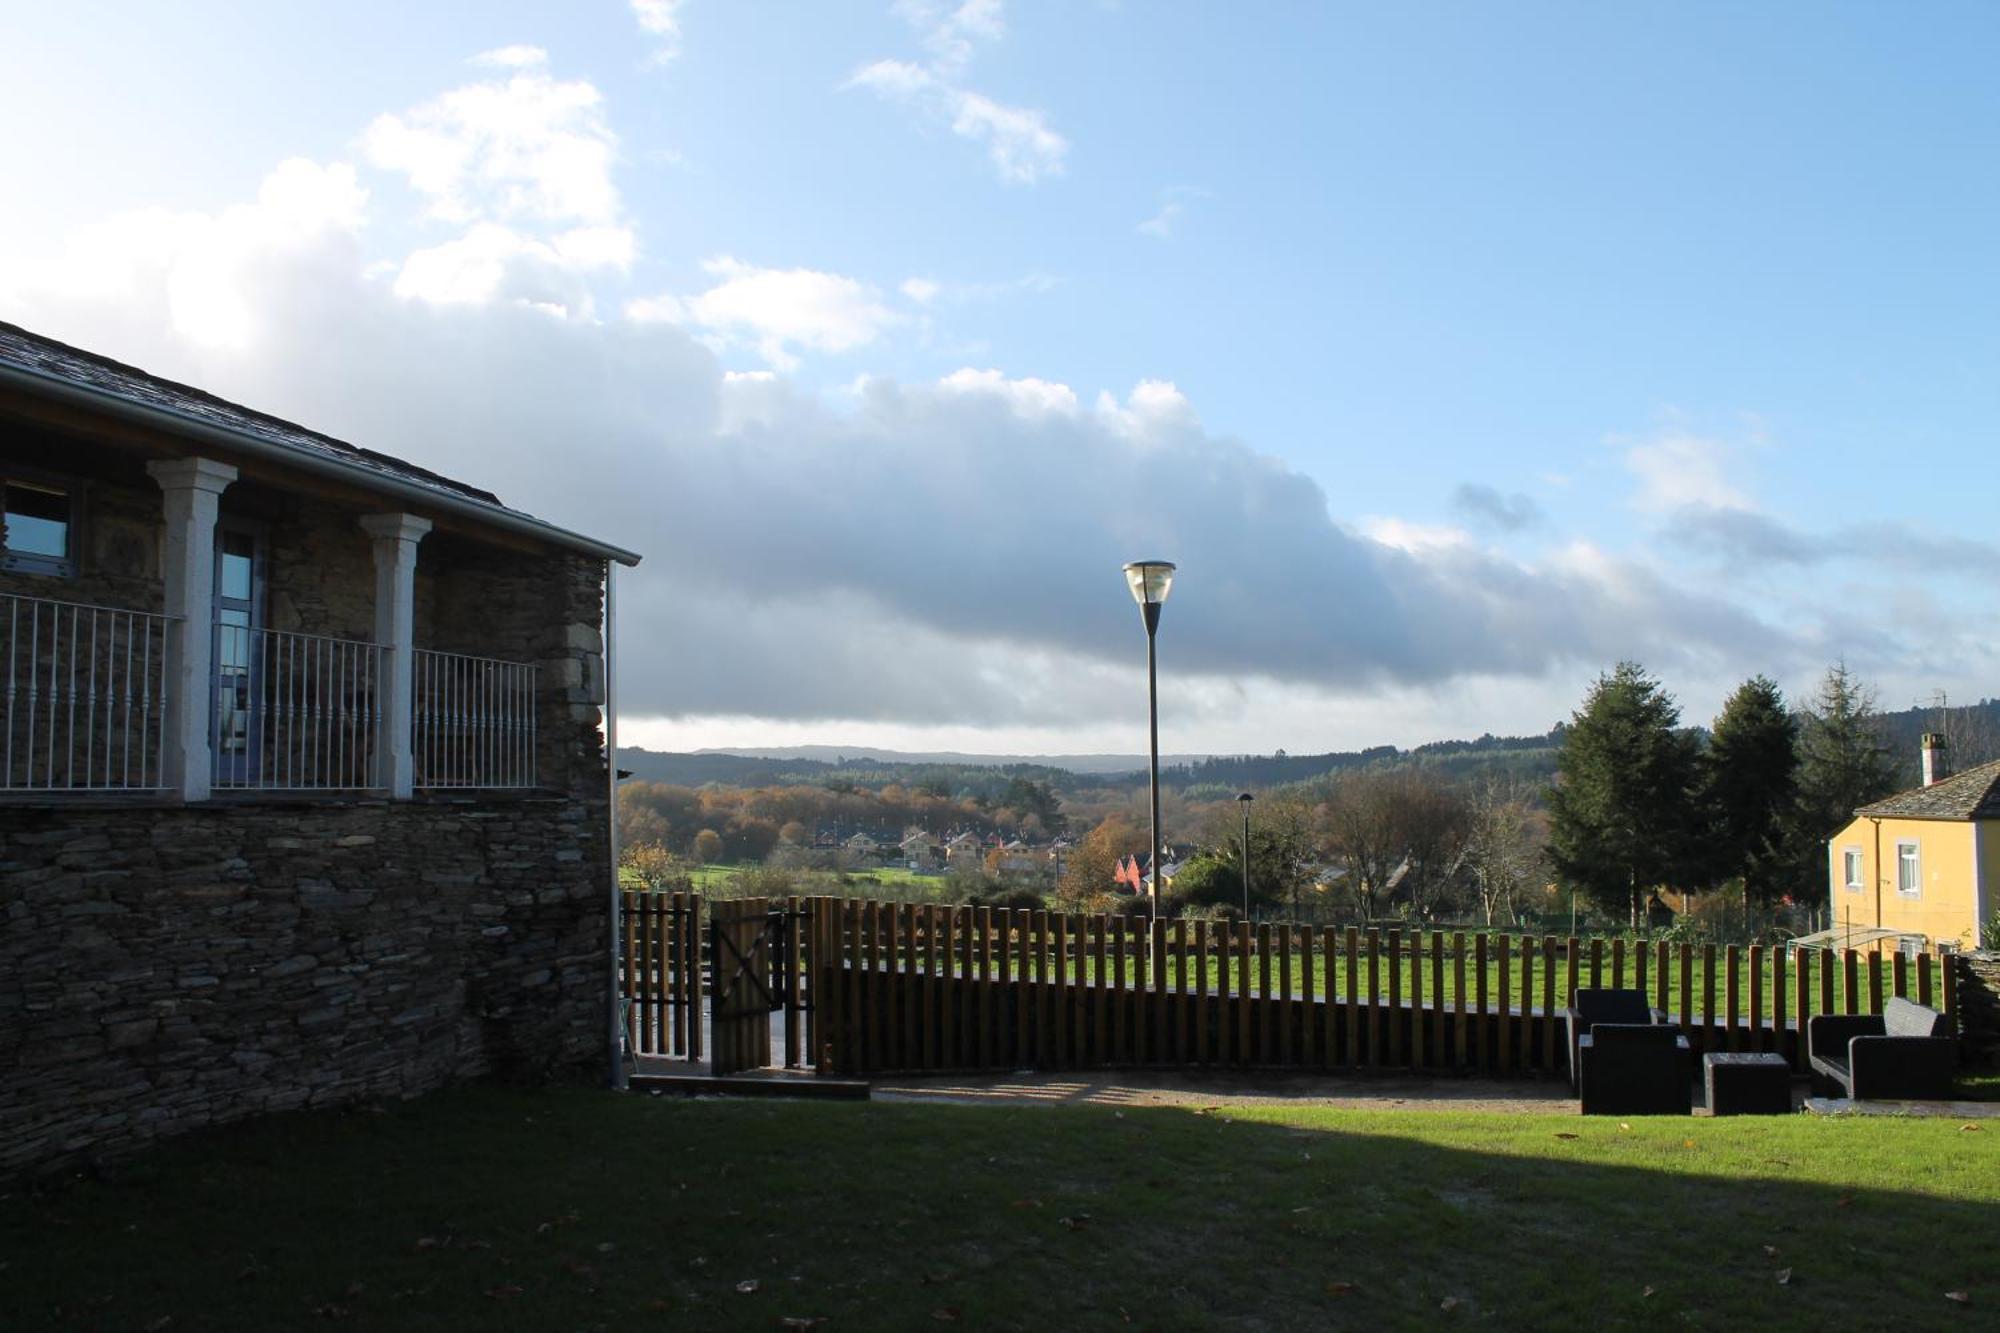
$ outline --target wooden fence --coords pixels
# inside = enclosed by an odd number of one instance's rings
[[[699,894],[624,892],[621,924],[623,940],[619,969],[627,1041],[632,1052],[641,1056],[700,1060],[703,1054],[705,977],[708,969],[704,906]]]
[[[1941,957],[1634,941],[1187,921],[815,898],[809,901],[811,986],[816,1023],[811,1049],[823,1068],[846,1074],[1138,1066],[1372,1067],[1498,1072],[1564,1071],[1563,1008],[1582,985],[1640,988],[1686,1032],[1696,1050],[1776,1051],[1803,1070],[1802,1020],[1810,1014],[1877,1012],[1891,993],[1955,1011],[1953,974]]]

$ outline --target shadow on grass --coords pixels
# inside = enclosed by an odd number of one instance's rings
[[[283,1117],[168,1145],[96,1179],[0,1196],[0,1321],[11,1327],[270,1329],[345,1323],[370,1328],[775,1327],[824,1317],[832,1328],[1313,1328],[1471,1320],[1498,1327],[1700,1325],[1931,1327],[1990,1318],[1992,1237],[2000,1232],[2000,1143],[1946,1121],[1617,1120],[1390,1111],[1031,1108],[755,1103],[467,1090],[381,1111]]]

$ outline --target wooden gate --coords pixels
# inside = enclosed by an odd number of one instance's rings
[[[712,902],[709,908],[712,969],[710,1066],[712,1074],[724,1075],[771,1064],[770,1017],[775,1008],[773,984],[772,915],[761,897]]]

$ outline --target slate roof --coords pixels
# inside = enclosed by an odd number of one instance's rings
[[[405,461],[362,448],[220,398],[199,389],[150,374],[139,369],[0,321],[0,361],[78,386],[200,419],[214,426],[255,436],[274,444],[360,466],[396,479],[505,508],[493,493],[461,483]]]
[[[1918,818],[1956,820],[2000,819],[2000,761],[1994,761],[1944,779],[1929,786],[1902,792],[1856,810],[1856,816]]]

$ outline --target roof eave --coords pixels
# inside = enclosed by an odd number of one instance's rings
[[[533,537],[577,552],[631,567],[640,563],[641,555],[513,510],[467,496],[400,479],[360,464],[300,450],[249,432],[211,422],[173,408],[141,402],[110,390],[81,384],[26,367],[0,362],[0,385],[11,385],[41,396],[238,451],[441,510],[517,534]]]

